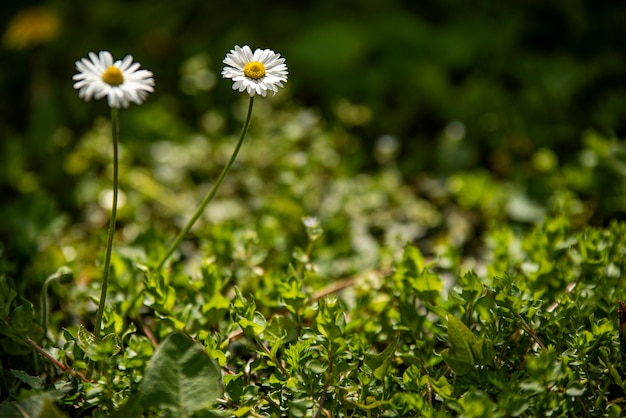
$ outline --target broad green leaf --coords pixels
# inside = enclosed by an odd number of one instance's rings
[[[149,363],[145,374],[140,391],[141,406],[146,409],[151,407],[160,410],[166,410],[170,412],[170,416],[187,417],[195,412],[213,405],[223,392],[223,388],[220,370],[210,358],[206,355],[201,347],[188,339],[183,334],[175,333],[165,339],[155,353]]]
[[[61,412],[55,404],[54,400],[59,397],[56,393],[40,393],[21,400],[18,402],[7,402],[0,404],[0,416],[3,418],[64,418],[67,416]]]

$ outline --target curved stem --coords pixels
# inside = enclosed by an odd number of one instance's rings
[[[179,234],[170,246],[166,253],[162,258],[157,266],[157,270],[161,270],[165,263],[182,241],[194,224],[204,211],[206,207],[216,194],[223,181],[230,170],[236,158],[241,147],[249,126],[253,107],[254,96],[251,96],[245,121],[238,141],[231,157],[213,186],[184,228]]]
[[[100,341],[100,334],[101,326],[106,299],[110,269],[111,254],[116,222],[118,193],[118,153],[119,131],[119,118],[117,108],[111,107],[111,118],[113,149],[113,198],[111,216],[109,225],[107,243],[101,292],[96,319],[94,336],[95,335],[96,341]]]
[[[40,307],[41,311],[40,316],[40,325],[43,330],[44,339],[48,337],[48,295],[48,289],[52,282],[58,280],[62,283],[70,283],[73,279],[72,271],[66,266],[62,266],[54,273],[47,277],[43,284],[40,299]]]
[[[49,276],[44,282],[41,293],[40,298],[40,307],[41,311],[40,316],[40,325],[43,330],[43,334],[44,338],[47,338],[47,330],[48,322],[47,318],[48,314],[48,289],[51,283],[58,277],[56,273]]]

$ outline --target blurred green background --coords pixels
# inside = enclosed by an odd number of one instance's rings
[[[583,132],[591,128],[609,137],[622,137],[626,131],[626,3],[622,1],[559,0],[548,2],[536,0],[502,2],[446,0],[247,1],[231,2],[184,0],[93,0],[88,2],[53,0],[45,2],[5,1],[0,5],[3,35],[0,53],[0,160],[2,271],[20,272],[37,251],[37,236],[82,220],[85,215],[75,189],[83,176],[103,174],[81,168],[75,156],[83,134],[109,113],[104,101],[84,104],[71,87],[75,61],[93,51],[110,50],[118,60],[128,53],[156,75],[156,90],[145,105],[122,112],[123,140],[139,157],[143,146],[158,140],[174,141],[198,130],[216,136],[238,131],[241,122],[232,117],[243,97],[231,91],[231,82],[220,78],[223,57],[235,44],[274,49],[286,58],[291,78],[274,102],[277,107],[312,108],[321,114],[328,130],[337,129],[349,137],[341,161],[356,172],[373,170],[386,163],[376,153],[388,146],[406,182],[412,183],[425,173],[443,178],[463,170],[486,170],[498,179],[518,178],[530,161],[564,165],[580,156]],[[598,220],[624,216],[624,204],[609,205]],[[613,177],[605,177],[600,195],[615,193]]]

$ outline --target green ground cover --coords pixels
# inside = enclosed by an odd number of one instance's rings
[[[16,45],[6,34],[1,55],[17,63],[0,73],[5,121],[1,121],[0,295],[0,417],[127,417],[298,416],[321,417],[462,416],[466,417],[623,416],[626,408],[626,223],[626,145],[622,139],[623,67],[618,45],[604,42],[624,29],[611,24],[621,7],[605,5],[592,11],[582,2],[572,7],[511,4],[511,10],[485,4],[475,10],[396,1],[383,6],[362,0],[354,10],[328,1],[289,7],[279,2],[271,6],[270,31],[257,38],[249,28],[260,8],[212,14],[204,26],[197,16],[208,16],[212,4],[182,1],[174,13],[165,4],[95,2],[89,10],[52,2],[47,6],[62,23],[81,18],[94,26],[89,36],[78,36],[84,28],[68,24],[37,45]],[[82,102],[71,87],[75,61],[123,28],[109,46],[117,57],[130,52],[155,74],[156,90],[144,103],[120,111],[119,196],[106,303],[100,304],[113,183],[112,128],[105,101]],[[247,94],[232,92],[230,82],[219,77],[222,56],[235,44],[254,41],[283,53],[289,67],[289,80],[276,96],[257,97],[243,147],[218,192],[170,258],[166,252],[215,182],[233,152],[249,104]],[[555,22],[550,42],[538,23]],[[95,320],[99,307],[104,308],[100,333]],[[158,18],[166,30],[154,30],[150,22]],[[18,7],[4,5],[8,21]],[[120,22],[110,18],[128,11]]]

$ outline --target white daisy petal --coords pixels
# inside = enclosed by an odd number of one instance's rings
[[[103,66],[101,67],[105,69],[112,65],[113,65],[113,59],[112,54],[108,51],[101,51],[99,54],[99,60],[95,60],[91,59],[99,66]]]
[[[132,71],[131,68],[132,63],[133,65],[133,59],[132,55],[127,55],[121,61],[117,61],[116,64],[122,71]],[[140,67],[138,63],[136,63],[137,68],[135,68],[135,70]]]
[[[141,71],[136,71],[140,68],[140,64],[138,63],[132,63],[132,60],[131,63],[129,65],[128,69],[125,70],[132,73],[137,73]]]
[[[140,105],[154,89],[155,82],[151,71],[140,69],[140,64],[133,61],[133,57],[129,54],[121,60],[114,61],[113,57],[109,51],[101,51],[97,54],[90,52],[88,58],[83,58],[76,62],[77,73],[72,78],[75,82],[72,87],[78,91],[79,98],[89,101],[93,98],[97,100],[106,97],[109,106],[114,108],[127,107],[132,103]],[[110,67],[115,67],[112,72]]]
[[[223,62],[226,66],[222,70],[222,76],[233,81],[232,89],[241,92],[246,91],[251,97],[257,94],[264,96],[271,90],[275,95],[279,88],[283,88],[283,83],[287,81],[288,71],[284,58],[270,49],[257,49],[253,52],[249,46],[245,45],[243,47],[235,46],[226,56]],[[246,68],[246,64],[254,64]]]

